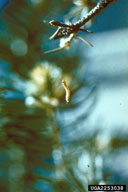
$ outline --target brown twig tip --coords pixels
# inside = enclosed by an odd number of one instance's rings
[[[100,14],[102,11],[115,2],[119,0],[100,0],[97,4],[92,10],[88,12],[86,16],[76,22],[77,23],[71,24],[65,24],[55,20],[51,20],[49,23],[53,26],[58,28],[57,29],[55,33],[49,38],[50,40],[54,39],[66,39],[70,38],[69,42],[68,40],[68,45],[70,45],[72,40],[77,38],[77,37],[85,43],[90,46],[93,47],[93,45],[85,39],[82,37],[77,35],[78,31],[80,31],[88,33],[92,33],[91,31],[84,29],[80,28],[83,26],[91,19],[96,16]],[[61,45],[60,47],[50,51],[46,51],[45,54],[52,53],[59,51],[65,48],[67,48],[67,41],[63,47]]]
[[[59,22],[55,20],[51,20],[49,23],[50,25],[55,26],[59,26],[60,22]]]

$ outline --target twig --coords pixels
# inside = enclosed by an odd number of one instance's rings
[[[77,38],[77,37],[81,39],[82,41],[90,46],[92,46],[92,44],[82,37],[81,37],[77,35],[78,31],[84,31],[82,32],[93,33],[90,31],[85,29],[81,29],[81,27],[91,19],[96,16],[98,15],[105,9],[109,6],[119,0],[100,0],[97,4],[92,10],[88,12],[86,16],[76,22],[77,23],[71,24],[64,24],[58,21],[54,20],[53,20],[49,22],[52,26],[57,27],[57,29],[55,33],[49,38],[50,40],[54,39],[68,38],[69,36],[70,40],[68,40],[68,44],[66,40],[65,43],[65,44],[62,48],[60,45],[60,47],[53,50],[47,51],[44,53],[47,54],[62,50],[62,49],[67,48],[67,43],[69,48],[69,46],[72,40]]]
[[[78,21],[74,24],[72,24],[79,28],[89,21],[89,20],[98,15],[105,9],[109,6],[119,0],[100,0],[97,4],[92,10],[87,13],[87,15],[80,20]]]
[[[49,23],[54,26],[58,27],[57,31],[52,36],[50,39],[56,39],[69,36],[72,33],[77,33],[79,30],[85,32],[90,33],[90,31],[81,29],[80,27],[81,27],[91,19],[96,16],[100,14],[103,10],[118,0],[100,0],[94,8],[90,11],[89,11],[87,15],[78,21],[76,23],[67,25],[68,24],[64,24],[55,20],[50,21]]]

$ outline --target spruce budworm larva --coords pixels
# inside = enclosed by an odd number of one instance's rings
[[[65,81],[66,80],[62,80],[62,84],[66,92],[66,98],[65,96],[66,102],[69,102],[70,94],[70,90]]]

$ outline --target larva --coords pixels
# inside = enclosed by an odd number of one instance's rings
[[[70,90],[65,81],[66,80],[62,80],[62,84],[66,92],[66,95],[65,99],[67,103],[69,102],[70,94]]]

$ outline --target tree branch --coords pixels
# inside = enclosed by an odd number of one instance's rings
[[[109,6],[117,1],[118,0],[100,0],[102,1],[98,2],[96,6],[89,12],[88,13],[87,15],[80,20],[78,21],[74,24],[72,25],[76,25],[75,26],[80,28],[82,26],[89,21],[89,20],[98,15],[105,9]]]
[[[85,39],[84,38],[77,35],[78,31],[82,31],[84,32],[91,33],[91,31],[83,29],[80,28],[91,19],[96,16],[98,15],[105,9],[109,6],[119,0],[100,0],[97,4],[92,10],[88,12],[86,16],[76,22],[77,23],[71,24],[64,24],[58,21],[54,20],[53,20],[49,22],[52,26],[57,27],[58,27],[55,33],[49,38],[50,40],[55,39],[62,39],[63,37],[66,38],[65,43],[62,44],[64,44],[62,48],[61,46],[58,48],[53,50],[47,51],[44,53],[47,54],[52,53],[58,51],[59,51],[65,48],[67,49],[67,46],[69,49],[72,40],[78,37],[85,43],[91,46],[93,45],[90,43]]]

